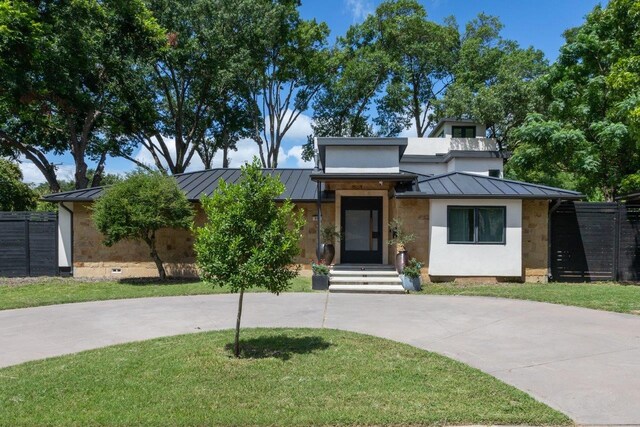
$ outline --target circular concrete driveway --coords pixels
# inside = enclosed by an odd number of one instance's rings
[[[640,424],[640,317],[543,303],[480,297],[333,294],[315,293],[299,294],[290,293],[277,296],[266,294],[248,294],[245,298],[243,327],[290,327],[335,328],[380,336],[446,355],[480,369],[530,394],[573,418],[579,424]],[[237,295],[197,296],[149,298],[94,302],[0,311],[0,367],[124,342],[199,331],[233,328],[237,301]]]

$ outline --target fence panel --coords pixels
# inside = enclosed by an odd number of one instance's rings
[[[0,212],[0,277],[9,277],[58,275],[57,248],[57,214],[49,212]]]
[[[619,245],[618,276],[618,280],[623,281],[640,281],[640,205],[636,204],[621,204],[619,218],[620,218],[619,229]]]
[[[564,202],[553,213],[551,217],[551,273],[553,281],[582,282],[616,280],[617,272],[617,240],[618,204],[612,203]]]

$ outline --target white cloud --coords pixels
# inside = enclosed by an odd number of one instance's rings
[[[400,137],[416,137],[417,135],[417,130],[416,126],[415,121],[412,121],[410,127],[405,129],[397,135]]]
[[[373,5],[369,1],[363,0],[345,0],[346,7],[348,8],[352,16],[353,21],[355,22],[364,20],[368,15],[372,14],[374,10]]]
[[[309,116],[304,114],[300,114],[285,135],[284,140],[302,140],[306,141],[308,135],[312,134],[313,132],[311,125],[312,123],[312,118]],[[285,123],[291,116],[292,110],[287,110],[285,117]],[[269,122],[268,117],[265,121],[266,129],[269,129]]]
[[[46,182],[45,177],[35,164],[30,161],[20,157],[19,161],[19,165],[23,175],[23,180],[25,183],[40,184]],[[56,172],[58,180],[74,180],[75,167],[71,164],[56,164]]]
[[[295,167],[302,168],[309,168],[314,166],[314,161],[304,161],[302,158],[302,154],[303,148],[300,144],[291,148],[286,154],[286,158],[281,161],[282,165],[286,161],[290,160],[295,162]]]

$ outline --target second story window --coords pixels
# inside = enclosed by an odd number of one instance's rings
[[[475,138],[476,136],[476,127],[474,126],[452,126],[452,137],[457,138]]]

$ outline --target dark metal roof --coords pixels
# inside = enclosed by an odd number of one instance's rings
[[[640,192],[636,193],[632,193],[619,196],[614,199],[617,201],[636,201],[640,199]]]
[[[369,179],[403,181],[418,181],[419,191],[409,191],[395,194],[401,198],[502,198],[525,199],[583,199],[582,193],[539,185],[461,172],[454,172],[442,175],[431,176],[404,172],[396,174],[382,174],[378,175],[352,174],[319,174],[311,169],[269,169],[262,172],[279,176],[286,189],[276,200],[283,200],[288,198],[293,201],[302,202],[316,201],[317,179],[324,180],[328,177],[344,179]],[[222,168],[174,175],[180,187],[191,201],[198,201],[203,195],[210,196],[218,186],[220,179],[230,183],[236,183],[241,175],[240,169],[222,169]],[[104,191],[103,187],[50,194],[42,199],[52,202],[79,202],[96,200]]]
[[[405,198],[495,198],[528,199],[581,199],[585,196],[578,192],[540,185],[462,172],[453,172],[418,180],[419,191],[413,191],[396,194],[396,197]]]
[[[203,195],[210,196],[218,186],[219,181],[223,180],[229,183],[234,183],[241,177],[241,169],[230,168],[226,169],[221,168],[173,175],[180,187],[191,201],[198,201]],[[262,172],[273,175],[279,175],[281,181],[285,186],[285,192],[275,200],[283,200],[288,198],[294,201],[316,201],[317,184],[311,180],[312,169],[286,169],[268,169]],[[44,197],[44,201],[59,202],[66,201],[70,202],[91,201],[97,199],[104,191],[102,187],[51,194]]]

